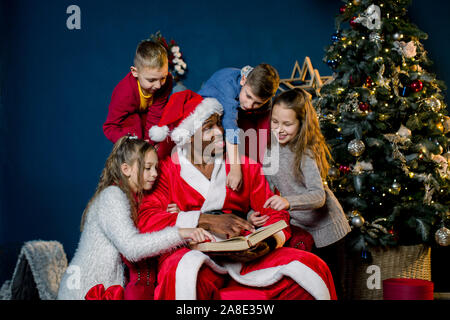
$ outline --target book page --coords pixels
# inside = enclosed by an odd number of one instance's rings
[[[247,236],[248,241],[250,247],[274,234],[288,226],[284,220],[280,220],[280,221],[270,225],[257,230],[257,231]]]

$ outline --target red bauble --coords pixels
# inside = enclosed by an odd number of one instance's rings
[[[346,6],[345,5],[341,7],[340,8],[339,10],[340,12],[342,15],[346,10]]]
[[[352,28],[354,28],[358,26],[358,23],[354,21],[357,17],[355,16],[353,17],[352,17],[349,23]]]
[[[369,88],[373,86],[374,84],[374,83],[369,75],[368,77],[367,77],[365,82],[367,87]]]
[[[423,85],[422,81],[418,80],[415,80],[411,82],[410,87],[413,92],[418,92],[422,90],[423,89]]]
[[[350,168],[348,166],[340,165],[339,167],[339,171],[345,174],[348,174],[350,172]]]
[[[369,110],[370,106],[368,103],[364,102],[360,102],[359,105],[359,109],[364,112]]]

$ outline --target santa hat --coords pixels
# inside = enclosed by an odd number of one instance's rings
[[[173,94],[170,98],[164,109],[162,116],[158,125],[150,128],[149,133],[150,139],[156,142],[164,141],[169,135],[175,144],[181,146],[187,143],[197,130],[202,127],[203,123],[212,115],[216,113],[222,116],[223,110],[222,105],[214,98],[204,98],[198,94],[190,90],[185,90]]]

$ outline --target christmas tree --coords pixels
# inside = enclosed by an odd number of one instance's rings
[[[333,71],[333,79],[322,87],[320,94],[314,101],[321,123],[322,130],[332,150],[333,164],[330,170],[328,184],[340,201],[352,225],[352,231],[348,237],[351,249],[369,253],[371,246],[387,246],[421,244],[432,244],[435,239],[440,245],[450,245],[449,183],[448,158],[449,116],[443,97],[444,83],[436,79],[436,75],[428,70],[432,63],[420,41],[425,40],[427,35],[410,22],[407,13],[410,0],[354,0],[345,2],[336,18],[336,30],[331,39],[332,43],[327,47],[324,60]]]

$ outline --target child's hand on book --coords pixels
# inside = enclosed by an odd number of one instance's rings
[[[265,225],[265,224],[269,218],[269,216],[267,215],[263,215],[262,217],[260,212],[253,212],[253,213],[249,215],[248,220],[250,222],[256,227],[260,227]]]
[[[263,208],[267,208],[269,207],[273,209],[278,211],[282,210],[286,210],[289,209],[290,205],[287,199],[277,195],[275,195],[271,197],[264,203]]]
[[[190,241],[196,243],[207,242],[214,242],[216,241],[213,235],[211,234],[207,231],[201,228],[179,228],[179,233],[182,238],[186,240],[192,240]]]

